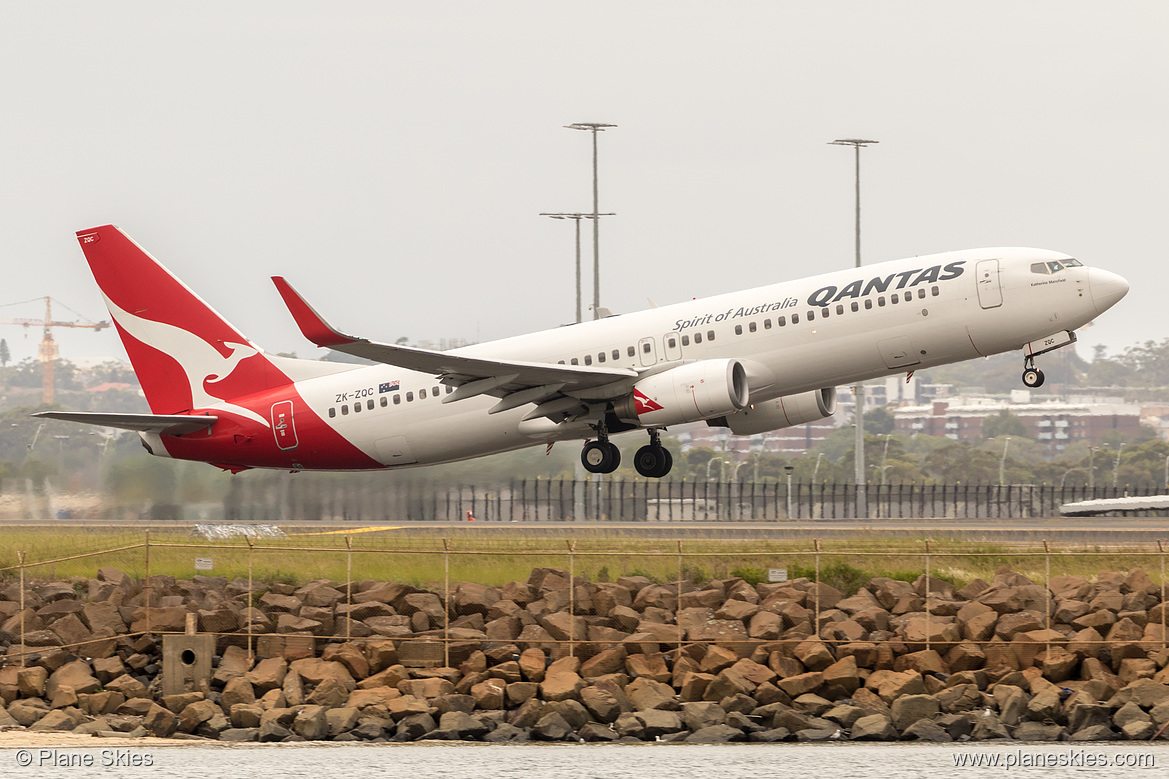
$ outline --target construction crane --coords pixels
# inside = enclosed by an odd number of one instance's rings
[[[51,328],[58,327],[91,329],[99,331],[110,326],[110,322],[105,320],[98,322],[82,319],[71,321],[54,321],[52,314],[52,298],[44,296],[45,314],[43,319],[23,318],[0,319],[0,324],[20,325],[26,328],[35,326],[43,328],[43,336],[38,348],[38,358],[42,366],[43,404],[50,404],[54,403],[54,368],[58,353],[58,346],[52,335]]]

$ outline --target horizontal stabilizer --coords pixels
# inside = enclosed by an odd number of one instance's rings
[[[177,435],[199,431],[209,428],[218,420],[218,416],[206,415],[195,416],[187,415],[167,415],[118,413],[51,411],[33,413],[32,416],[140,432],[150,432],[169,435]]]

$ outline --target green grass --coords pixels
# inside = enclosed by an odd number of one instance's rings
[[[150,530],[148,559],[145,531],[123,527],[6,527],[0,557],[0,578],[17,577],[18,552],[25,552],[25,577],[36,580],[73,577],[92,578],[100,567],[116,567],[136,578],[162,574],[185,580],[195,574],[195,557],[211,557],[214,565],[210,575],[246,579],[250,560],[254,582],[300,583],[316,579],[387,580],[440,589],[445,582],[473,581],[494,586],[526,579],[534,567],[572,568],[576,574],[596,582],[637,575],[661,582],[684,580],[698,582],[739,576],[753,583],[765,580],[769,568],[787,568],[789,578],[816,576],[816,555],[809,540],[757,539],[721,539],[714,535],[686,538],[680,543],[675,539],[647,538],[628,531],[572,530],[573,539],[471,528],[411,528],[349,533],[291,535],[285,539],[257,540],[251,550],[243,539],[208,541],[193,537],[185,527]],[[1046,560],[1041,546],[1026,546],[946,539],[930,539],[930,573],[961,586],[977,577],[989,581],[1004,566],[1042,583],[1050,564],[1050,575],[1096,573],[1142,567],[1158,582],[1162,564],[1154,546],[1100,549],[1061,547]],[[850,595],[869,578],[881,576],[911,581],[925,571],[926,540],[858,533],[856,539],[822,542],[819,560],[820,580]]]

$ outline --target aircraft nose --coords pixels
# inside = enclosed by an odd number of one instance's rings
[[[1097,268],[1090,268],[1088,280],[1092,298],[1098,314],[1102,314],[1118,302],[1128,293],[1130,286],[1126,279],[1117,274]]]

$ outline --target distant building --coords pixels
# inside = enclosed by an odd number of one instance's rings
[[[1115,431],[1126,437],[1136,436],[1140,432],[1143,415],[1141,406],[1119,402],[1091,402],[1084,400],[1031,402],[1030,391],[1016,389],[1009,399],[954,397],[925,404],[901,407],[893,410],[896,430],[907,433],[920,433],[962,441],[982,439],[982,424],[988,417],[997,416],[1004,410],[1019,418],[1026,427],[1030,437],[1059,451],[1076,442],[1097,443],[1107,434]]]
[[[826,439],[837,428],[833,417],[817,421],[756,435],[739,437],[731,435],[729,429],[720,427],[709,427],[703,422],[678,427],[675,436],[681,445],[683,452],[695,447],[707,447],[720,451],[724,450],[740,459],[753,452],[787,456],[803,455]]]

